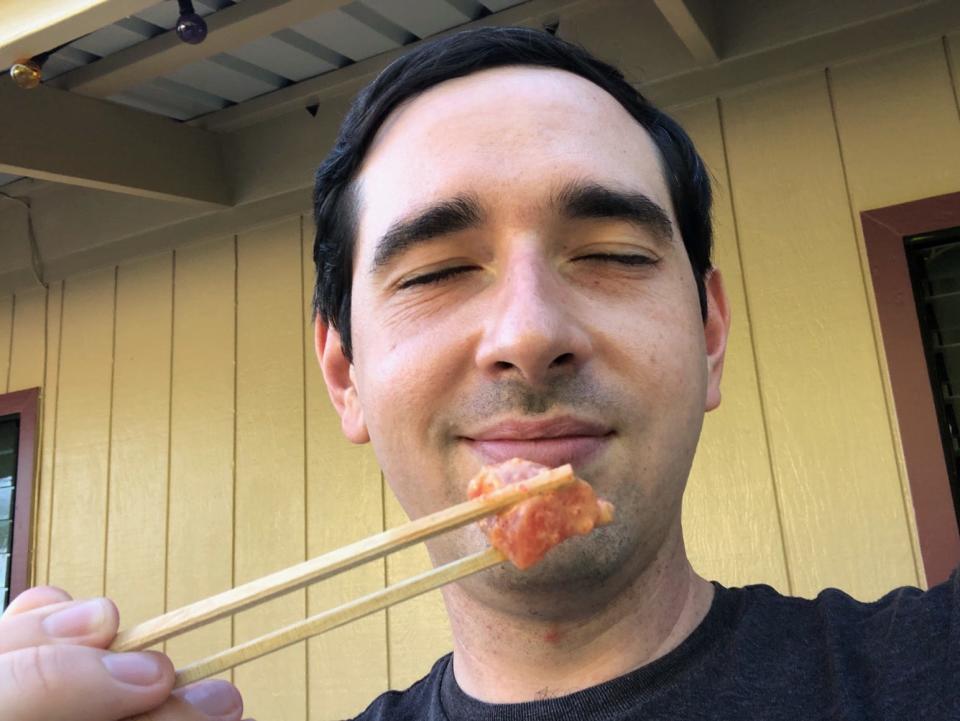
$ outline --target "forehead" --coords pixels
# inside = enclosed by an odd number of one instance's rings
[[[648,134],[611,95],[584,78],[561,70],[527,67],[506,67],[487,70],[439,84],[397,108],[382,125],[357,176],[360,217],[360,238],[383,230],[391,221],[424,204],[470,193],[495,210],[506,213],[543,206],[544,196],[571,180],[592,180],[642,192],[670,209],[669,196],[660,166],[660,155]]]

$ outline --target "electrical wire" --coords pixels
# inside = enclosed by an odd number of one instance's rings
[[[4,198],[22,205],[26,209],[27,215],[28,237],[28,243],[30,248],[31,266],[35,280],[41,287],[48,288],[48,284],[44,279],[43,265],[34,229],[31,204],[27,199],[12,196],[6,193],[0,192],[0,197]]]

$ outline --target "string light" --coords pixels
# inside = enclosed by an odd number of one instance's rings
[[[32,59],[18,62],[11,66],[9,73],[15,84],[22,89],[31,89],[37,87],[41,82],[42,75],[41,64]]]
[[[208,32],[207,24],[203,17],[196,13],[191,0],[178,0],[178,4],[180,13],[175,28],[175,32],[181,41],[191,44],[198,44],[204,41]],[[42,81],[42,67],[46,60],[54,53],[70,43],[64,43],[58,47],[29,59],[19,61],[10,67],[9,73],[14,83],[22,89],[32,89],[40,85]]]
[[[179,38],[184,42],[191,44],[199,44],[206,38],[208,29],[205,21],[200,15],[195,12],[191,0],[178,0],[180,15],[177,22],[176,28],[176,32]]]
[[[70,43],[68,42],[60,45],[53,49],[39,54],[31,58],[18,61],[10,67],[9,73],[15,84],[22,89],[34,89],[42,83],[42,69],[49,57]]]

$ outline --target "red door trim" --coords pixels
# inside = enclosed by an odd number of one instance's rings
[[[960,226],[960,192],[867,211],[860,214],[904,455],[914,506],[921,553],[928,584],[932,586],[946,579],[960,563],[960,540],[943,452],[935,405],[929,379],[904,246],[904,237]]]
[[[11,601],[29,585],[33,558],[33,544],[32,527],[34,515],[34,487],[38,430],[37,426],[40,388],[34,388],[0,395],[0,416],[19,415],[18,456],[15,497],[12,557],[9,600]]]

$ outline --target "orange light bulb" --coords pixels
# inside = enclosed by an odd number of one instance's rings
[[[17,86],[23,89],[31,89],[37,87],[41,81],[41,69],[39,64],[32,60],[28,60],[23,62],[19,62],[13,65],[10,69],[10,75]]]

